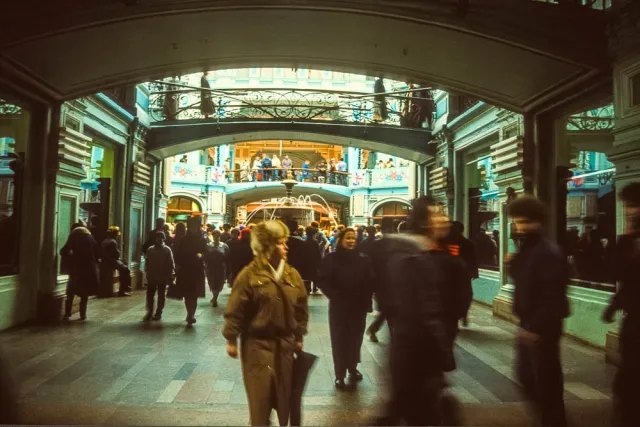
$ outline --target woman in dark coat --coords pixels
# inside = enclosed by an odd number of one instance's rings
[[[174,243],[174,247],[177,276],[176,286],[178,295],[184,298],[187,315],[186,321],[189,326],[196,322],[195,315],[197,304],[197,299],[205,297],[205,277],[204,256],[207,252],[207,241],[202,235],[200,228],[200,218],[193,217],[188,220],[187,227],[187,233],[182,239],[177,239]]]
[[[372,293],[373,279],[372,266],[368,257],[355,249],[356,243],[356,232],[351,228],[346,228],[339,234],[335,252],[331,253],[325,257],[321,267],[318,282],[321,289],[329,300],[329,324],[336,379],[335,384],[338,389],[343,389],[345,385],[344,379],[348,371],[351,379],[358,381],[362,380],[362,374],[357,370],[357,366],[360,361],[360,351],[365,330],[367,313],[372,311]]]
[[[77,223],[73,225],[72,230],[67,241],[60,252],[62,259],[62,267],[69,275],[69,279],[66,292],[65,312],[64,319],[70,319],[74,296],[80,296],[80,320],[86,320],[86,314],[88,297],[96,294],[99,287],[98,265],[99,255],[99,246],[87,228],[81,223]]]
[[[245,228],[240,233],[240,240],[233,240],[228,243],[229,249],[229,254],[230,282],[232,285],[238,275],[242,269],[251,263],[254,257],[253,251],[251,248],[251,229]]]

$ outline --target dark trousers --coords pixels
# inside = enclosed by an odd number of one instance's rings
[[[195,314],[197,307],[197,297],[185,297],[184,299],[185,305],[187,312],[187,316],[190,320],[191,319],[195,318]]]
[[[637,389],[640,382],[640,324],[634,324],[639,322],[630,322],[629,319],[624,319],[620,334],[620,364],[614,379],[613,390],[613,402],[614,426],[618,427],[635,426],[640,425],[640,410],[636,407],[637,403]]]
[[[360,361],[360,353],[366,325],[366,311],[355,309],[350,306],[339,306],[330,303],[329,308],[329,321],[330,333],[335,374],[336,378],[341,379],[345,378],[347,371],[354,371]]]
[[[73,304],[74,297],[75,295],[67,289],[65,305],[65,316],[70,316]],[[80,304],[79,309],[81,318],[87,317],[86,316],[88,300],[88,296],[80,296]]]
[[[146,303],[147,313],[152,314],[154,310],[155,296],[157,290],[158,296],[158,304],[156,313],[161,315],[163,311],[165,305],[166,297],[166,290],[167,282],[155,284],[153,283],[148,283],[147,287],[146,296]]]
[[[518,344],[516,357],[517,377],[526,398],[534,409],[537,425],[547,427],[566,427],[565,409],[563,398],[564,389],[563,376],[560,358],[560,342],[561,334],[555,334],[542,335],[536,344]]]
[[[429,356],[435,353],[435,349],[425,347],[425,340],[421,339],[415,334],[398,334],[391,326],[391,346],[390,355],[392,396],[389,403],[387,416],[378,421],[378,425],[441,426],[440,401],[445,382],[441,371],[437,367],[436,360],[429,360]]]
[[[131,275],[130,270],[121,260],[117,260],[115,264],[114,269],[118,271],[119,275],[119,294],[121,295],[125,293],[131,292]]]

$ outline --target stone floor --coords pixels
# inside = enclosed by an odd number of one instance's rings
[[[227,295],[222,296],[220,308],[211,308],[206,300],[200,300],[194,328],[185,328],[185,311],[181,302],[168,300],[162,322],[143,323],[144,299],[142,291],[131,297],[89,301],[88,321],[72,320],[60,327],[49,329],[30,327],[13,329],[0,334],[0,348],[9,362],[20,390],[23,422],[31,424],[210,425],[246,425],[248,421],[247,403],[238,361],[226,357],[224,340],[221,335],[222,317]],[[452,391],[461,401],[466,425],[481,426],[525,426],[530,422],[513,378],[513,348],[514,326],[494,318],[486,307],[473,306],[469,328],[460,332],[457,349],[458,370],[450,376]],[[327,317],[327,301],[322,295],[311,297],[311,317],[310,332],[305,342],[306,350],[321,357],[309,381],[304,399],[304,424],[309,425],[344,425],[363,424],[380,409],[387,389],[388,377],[384,369],[388,340],[387,330],[382,330],[379,344],[364,341],[361,370],[366,377],[354,392],[337,392],[333,385],[333,371]],[[610,386],[613,368],[605,364],[602,352],[565,338],[563,346],[567,411],[573,426],[609,426]]]

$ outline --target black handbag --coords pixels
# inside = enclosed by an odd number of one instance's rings
[[[178,300],[182,300],[183,296],[178,287],[175,281],[172,281],[168,284],[166,297],[170,299]]]

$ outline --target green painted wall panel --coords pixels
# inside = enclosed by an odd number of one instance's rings
[[[498,278],[490,278],[485,275],[481,274],[479,278],[474,280],[472,284],[473,287],[474,299],[475,300],[488,305],[491,306],[493,302],[493,300],[498,294],[500,290],[500,286]]]

